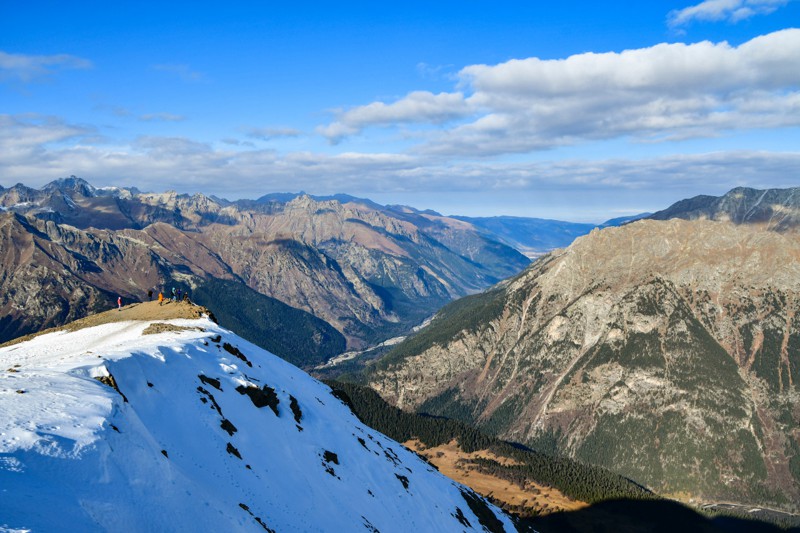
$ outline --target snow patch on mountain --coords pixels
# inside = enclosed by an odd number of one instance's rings
[[[466,488],[446,478],[403,446],[362,424],[329,388],[286,362],[207,320],[173,320],[162,322],[118,322],[75,331],[50,333],[0,350],[0,530],[21,531],[160,531],[412,531],[515,530],[509,518]]]

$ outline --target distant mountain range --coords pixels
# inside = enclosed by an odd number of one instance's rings
[[[800,188],[758,190],[749,188],[739,187],[720,197],[706,196],[698,196],[678,202],[666,209],[653,214],[650,218],[657,220],[664,220],[672,218],[679,218],[689,220],[703,219],[729,221],[738,224],[757,224],[776,231],[792,230],[800,227]]]
[[[544,450],[557,451],[613,470],[652,489],[688,501],[720,501],[770,505],[797,512],[800,499],[800,287],[799,189],[757,191],[739,188],[719,198],[700,197],[678,203],[646,220],[591,232],[568,247],[540,258],[522,273],[478,295],[463,298],[445,307],[427,328],[402,343],[372,367],[365,380],[385,398],[403,408],[464,420],[503,438]]]
[[[586,234],[598,227],[618,226],[650,215],[650,213],[644,213],[637,215],[611,219],[601,224],[575,223],[555,220],[535,218],[506,216],[488,217],[471,217],[455,216],[454,218],[468,222],[484,230],[487,234],[516,249],[533,259],[558,248],[569,246],[576,238]]]
[[[310,360],[294,362],[303,365],[314,364],[348,348],[360,348],[396,335],[423,321],[448,301],[482,289],[520,271],[530,261],[514,249],[493,239],[467,222],[409,208],[389,207],[343,195],[328,199],[315,199],[307,195],[267,196],[255,201],[230,202],[201,195],[143,193],[134,188],[95,188],[83,180],[73,177],[55,181],[38,190],[19,185],[0,189],[0,246],[3,256],[0,286],[0,341],[57,324],[112,306],[120,294],[125,301],[146,299],[149,291],[188,289],[194,298],[213,307],[224,325],[252,323],[261,308],[261,326],[252,329],[272,328],[268,348],[289,357],[298,351],[279,346],[304,341],[310,349],[300,351]],[[299,324],[304,334],[294,336]],[[249,290],[232,289],[237,284]]]
[[[514,248],[528,257],[534,259],[557,248],[567,247],[576,238],[589,233],[592,229],[622,225],[643,218],[650,217],[652,213],[644,213],[628,216],[613,218],[599,224],[581,223],[531,217],[510,216],[472,217],[456,215],[446,217],[433,210],[420,211],[407,206],[395,205],[382,206],[370,200],[345,194],[324,196],[309,196],[316,201],[335,201],[343,203],[353,202],[370,206],[376,209],[388,210],[399,216],[415,214],[427,217],[449,218],[465,222],[475,227],[489,239],[495,240]],[[260,198],[254,203],[290,202],[305,193],[273,193]],[[238,202],[243,205],[250,205],[246,202]]]

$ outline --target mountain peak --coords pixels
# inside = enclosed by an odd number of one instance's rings
[[[339,199],[335,197],[319,197],[307,194],[308,193],[301,193],[286,203],[285,208],[288,210],[298,209],[303,210],[316,210],[320,209],[337,210],[341,209],[343,206],[343,202]]]
[[[56,179],[46,185],[41,189],[46,191],[57,190],[64,193],[77,193],[85,197],[91,197],[96,195],[96,189],[86,181],[73,175],[69,177]]]

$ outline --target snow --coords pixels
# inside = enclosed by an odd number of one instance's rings
[[[77,207],[75,203],[72,198],[68,195],[67,194],[63,194],[62,196],[65,202],[70,208],[74,209]]]
[[[401,445],[360,423],[345,405],[332,395],[329,388],[290,364],[240,338],[207,319],[165,321],[184,330],[142,335],[149,322],[118,322],[71,332],[50,333],[0,350],[0,531],[265,531],[371,531],[462,531],[468,528],[455,518],[459,509],[474,530],[483,529],[461,493],[469,490],[446,478]],[[271,387],[278,396],[277,416],[269,406],[258,408],[237,386]],[[290,408],[290,395],[298,402],[303,415],[297,423]],[[491,507],[508,532],[515,530],[508,517]],[[94,378],[113,375],[120,392]],[[222,425],[226,420],[236,428],[232,435]]]

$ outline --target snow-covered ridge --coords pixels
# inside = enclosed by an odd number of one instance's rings
[[[111,323],[71,332],[54,332],[0,350],[0,531],[382,531],[460,531],[488,527],[513,532],[510,519],[465,488],[444,477],[399,444],[360,423],[330,389],[293,366],[238,337],[209,320],[172,319],[159,324],[135,321]]]

